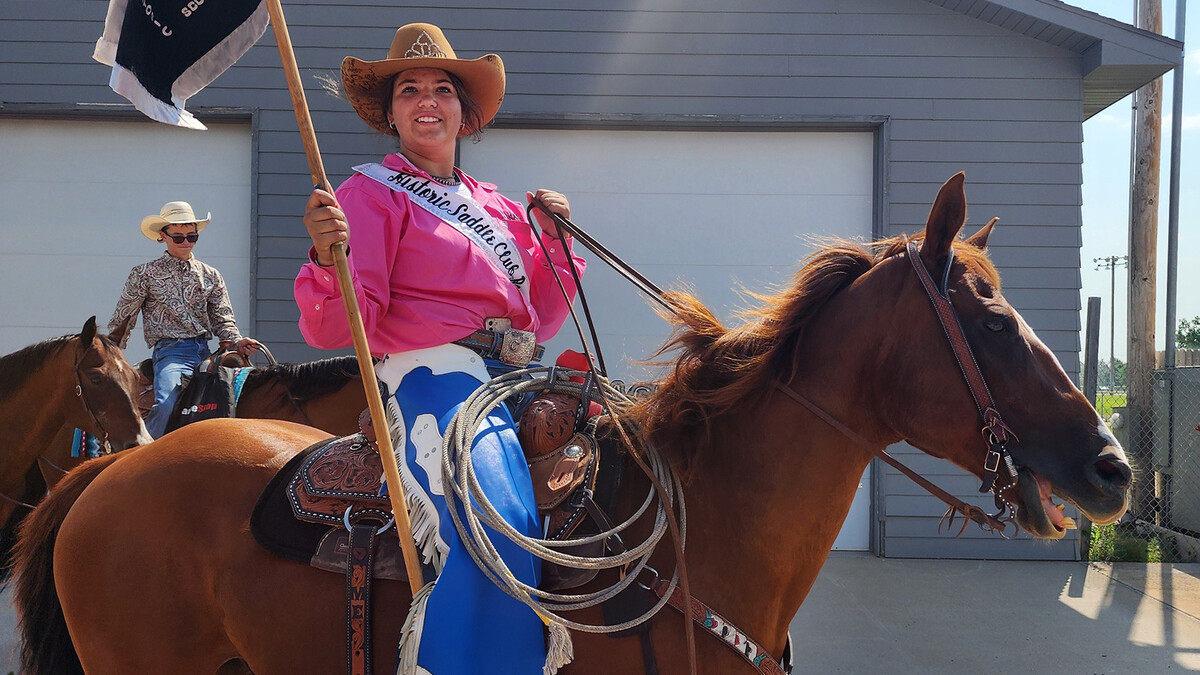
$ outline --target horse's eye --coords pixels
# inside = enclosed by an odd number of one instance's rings
[[[992,317],[984,321],[984,325],[989,331],[999,333],[1004,332],[1008,326],[1008,322],[1003,317]]]

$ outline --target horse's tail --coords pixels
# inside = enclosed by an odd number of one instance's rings
[[[25,675],[80,675],[84,672],[69,635],[53,577],[53,555],[58,532],[67,514],[81,494],[106,467],[119,456],[111,455],[85,462],[68,474],[28,516],[20,526],[18,538],[13,551],[13,602],[19,618],[21,637],[21,672]]]

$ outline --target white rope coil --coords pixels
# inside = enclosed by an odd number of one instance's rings
[[[677,499],[681,534],[687,530],[681,484],[668,464],[651,447],[645,450],[645,460],[665,490],[667,504],[656,498],[656,491],[652,486],[641,506],[628,519],[599,534],[561,541],[552,541],[523,535],[502,519],[484,493],[475,475],[470,451],[477,430],[491,412],[510,397],[532,392],[559,392],[584,397],[584,384],[568,380],[573,376],[583,378],[587,373],[556,367],[536,367],[505,374],[478,388],[466,401],[451,422],[443,439],[442,471],[450,515],[466,550],[489,579],[510,596],[526,604],[552,628],[556,624],[589,633],[610,633],[626,630],[646,622],[664,606],[679,581],[677,568],[664,597],[642,615],[617,625],[592,625],[565,619],[560,613],[596,606],[618,595],[638,578],[668,528],[666,508],[673,508]],[[510,572],[489,537],[485,525],[504,536],[528,552],[544,560],[573,569],[599,570],[620,568],[626,571],[620,581],[605,589],[589,593],[563,594],[544,591],[521,582]],[[654,526],[647,539],[618,555],[595,557],[567,554],[556,549],[603,541],[626,530],[647,512],[653,502],[655,506]],[[591,374],[594,380],[590,395],[598,399],[615,420],[632,405],[632,401],[606,379]],[[463,518],[454,502],[463,505]]]

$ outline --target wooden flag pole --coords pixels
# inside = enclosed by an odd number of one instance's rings
[[[373,425],[375,429],[397,531],[412,592],[415,594],[425,585],[413,536],[403,488],[371,355],[350,274],[345,246],[339,242],[332,247],[339,286],[343,299]],[[266,1],[313,182],[328,192],[333,193],[325,172],[293,49],[279,0]]]

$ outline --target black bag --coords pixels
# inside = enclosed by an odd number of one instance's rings
[[[190,423],[205,419],[234,417],[236,410],[235,380],[237,369],[219,365],[219,358],[201,363],[190,378],[186,379],[182,385],[182,390],[167,424],[166,431],[172,431]]]

